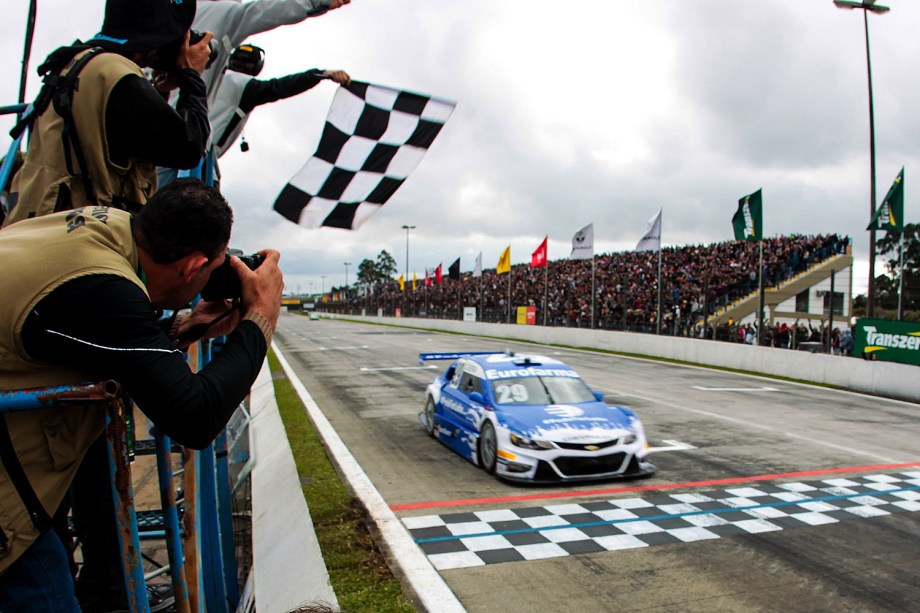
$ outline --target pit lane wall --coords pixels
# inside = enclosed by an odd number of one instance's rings
[[[720,367],[841,387],[854,391],[920,403],[920,367],[909,365],[782,349],[750,346],[741,344],[645,334],[572,328],[532,326],[428,319],[363,316],[340,316],[325,313],[326,317],[393,325],[573,347],[596,349],[675,360],[698,365]]]

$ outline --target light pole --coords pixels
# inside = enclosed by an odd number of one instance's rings
[[[409,279],[408,275],[409,265],[409,234],[410,230],[417,228],[415,225],[401,225],[402,229],[406,230],[406,257],[405,280],[407,283]]]
[[[324,284],[326,276],[327,275],[321,275],[321,294],[324,295]]]
[[[873,94],[868,24],[868,12],[882,14],[890,11],[889,7],[877,5],[875,0],[833,0],[836,7],[843,9],[862,9],[864,13],[864,30],[865,34],[869,108],[870,162],[870,220],[874,217],[876,209],[876,167]],[[875,259],[876,231],[873,227],[870,231],[869,246],[869,263],[867,301],[867,317],[873,317],[875,309]]]
[[[406,259],[405,274],[403,288],[404,288],[403,295],[403,310],[407,312],[406,297],[409,292],[405,289],[409,283],[408,271],[409,269],[409,231],[417,227],[413,225],[403,225],[401,226],[406,232]]]
[[[346,311],[348,308],[349,299],[348,292],[348,267],[352,264],[349,262],[344,262],[345,270],[345,297]]]

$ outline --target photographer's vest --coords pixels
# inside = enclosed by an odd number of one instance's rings
[[[117,275],[134,283],[147,293],[137,273],[138,258],[128,213],[106,207],[86,207],[25,221],[0,231],[0,256],[4,269],[0,281],[0,390],[6,391],[45,386],[87,382],[91,377],[77,369],[37,362],[29,358],[23,348],[21,334],[24,321],[41,299],[66,282],[82,276],[97,274]],[[70,484],[86,450],[103,430],[103,412],[99,405],[7,413],[0,418],[0,574],[22,554],[41,532],[48,528],[48,516],[55,512]]]
[[[14,179],[12,191],[16,204],[6,221],[6,225],[29,218],[92,204],[112,206],[128,210],[136,209],[145,204],[156,188],[156,173],[153,163],[130,158],[124,166],[111,161],[107,145],[105,116],[111,91],[122,78],[133,75],[144,78],[144,74],[137,65],[121,55],[91,49],[77,55],[61,72],[64,77],[85,54],[96,53],[79,72],[70,105],[73,124],[84,160],[86,172],[90,179],[98,202],[90,202],[75,146],[66,139],[64,119],[52,104],[35,120],[24,165]]]

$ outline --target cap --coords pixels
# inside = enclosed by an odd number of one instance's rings
[[[87,42],[130,52],[144,52],[152,50],[182,38],[192,25],[196,11],[196,0],[107,0],[102,31]]]

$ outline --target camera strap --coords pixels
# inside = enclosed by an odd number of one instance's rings
[[[72,110],[73,95],[78,83],[79,74],[89,61],[105,50],[99,47],[93,47],[74,60],[65,68],[66,72],[51,73],[45,77],[46,82],[51,79],[52,90],[51,101],[55,110],[62,118],[64,123],[62,133],[64,156],[68,171],[71,175],[75,175],[71,159],[71,152],[76,159],[82,180],[87,201],[93,204],[98,204],[96,192],[89,173],[83,150],[73,117]]]

